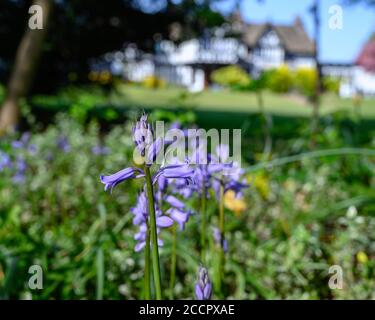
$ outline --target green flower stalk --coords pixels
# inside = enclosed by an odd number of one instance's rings
[[[138,167],[127,167],[109,176],[101,175],[100,178],[101,182],[105,185],[104,190],[111,190],[119,184],[127,180],[134,178],[143,178],[145,183],[144,190],[139,194],[137,206],[131,209],[134,215],[133,224],[139,226],[139,231],[134,237],[137,242],[135,249],[136,253],[145,248],[145,266],[144,295],[146,299],[150,297],[149,264],[151,254],[153,275],[156,299],[162,299],[161,279],[158,246],[158,229],[172,226],[174,222],[173,217],[182,223],[186,222],[188,215],[179,215],[173,212],[170,213],[171,217],[162,214],[155,203],[153,185],[162,175],[166,179],[183,179],[187,180],[191,179],[193,171],[186,162],[182,163],[167,165],[159,168],[152,178],[150,168],[155,162],[158,155],[163,148],[163,140],[160,136],[154,140],[152,126],[147,120],[145,113],[133,128],[133,139],[140,157],[143,161],[143,170]]]
[[[156,297],[157,300],[161,300],[162,298],[161,282],[160,267],[159,259],[158,242],[157,234],[156,217],[154,201],[154,197],[152,180],[149,167],[145,164],[144,169],[146,180],[146,190],[149,207],[150,221],[151,240],[152,246],[151,250],[153,271],[154,282]]]
[[[202,264],[206,265],[206,234],[207,230],[206,225],[207,221],[206,212],[206,188],[205,181],[202,185],[201,203],[200,207],[201,217],[201,258]]]
[[[151,296],[150,279],[150,228],[148,222],[147,224],[146,238],[145,251],[145,266],[144,285],[144,299],[146,300],[150,300]]]
[[[224,248],[223,244],[225,243],[225,225],[224,204],[224,187],[223,183],[220,183],[219,200],[219,228],[220,234],[221,244],[219,247],[219,262],[218,283],[218,288],[221,292],[222,290],[222,283],[224,275],[225,263],[225,255]]]
[[[172,228],[172,255],[171,260],[170,279],[170,299],[173,300],[174,298],[174,293],[175,277],[176,273],[177,257],[177,227],[175,222]]]

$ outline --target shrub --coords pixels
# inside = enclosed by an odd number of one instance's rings
[[[113,79],[113,78],[110,72],[105,70],[100,72],[92,71],[88,74],[88,78],[91,82],[96,83],[98,83],[102,85],[108,85],[112,83]]]
[[[229,66],[218,69],[211,74],[211,80],[215,83],[224,87],[234,88],[245,87],[249,85],[251,81],[251,79],[248,73],[240,67],[233,65],[234,66]]]
[[[288,92],[292,89],[293,85],[293,76],[291,72],[288,67],[289,66],[283,65],[277,69],[273,69],[265,72],[266,82],[266,87],[275,92],[280,93],[284,93]]]
[[[142,85],[146,88],[152,89],[165,88],[167,83],[166,84],[166,80],[163,79],[153,75],[147,77],[143,80]]]
[[[317,73],[315,69],[311,68],[298,68],[295,74],[295,79],[294,83],[295,87],[300,93],[309,98],[311,98],[314,96],[316,88],[317,77]]]
[[[339,93],[340,85],[340,79],[338,78],[332,77],[328,77],[328,76],[323,78],[323,87],[325,91],[331,92],[337,94]]]

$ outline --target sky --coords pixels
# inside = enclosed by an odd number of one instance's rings
[[[357,57],[361,49],[375,31],[375,9],[362,4],[353,6],[343,5],[344,0],[321,0],[321,48],[319,54],[322,62],[348,63],[354,61]],[[274,23],[291,24],[297,15],[301,17],[308,32],[312,37],[313,33],[313,24],[312,17],[309,10],[313,2],[312,0],[264,0],[259,2],[255,0],[243,0],[240,9],[244,19],[247,22],[260,23],[269,21]],[[329,12],[329,8],[333,5],[340,5],[342,8],[342,20],[343,24],[341,30],[334,30],[329,28],[329,21],[332,16]],[[221,4],[216,8],[225,13],[233,9],[234,0],[223,0]]]

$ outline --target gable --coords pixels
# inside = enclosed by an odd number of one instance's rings
[[[375,34],[365,46],[364,46],[356,60],[356,64],[363,67],[368,71],[374,72],[375,70]]]
[[[280,46],[284,47],[287,52],[291,54],[300,55],[314,55],[314,44],[309,37],[303,28],[299,26],[287,26],[267,24],[250,24],[247,29],[243,36],[243,40],[245,44],[252,48],[259,44],[260,39],[272,31],[276,34],[280,42]]]
[[[295,27],[285,26],[275,26],[274,29],[279,36],[285,48],[288,53],[299,55],[314,55],[314,43],[310,39],[304,29],[299,28]]]
[[[281,42],[279,37],[275,31],[273,30],[268,30],[259,38],[258,43],[260,46],[265,47],[274,47],[281,46]]]

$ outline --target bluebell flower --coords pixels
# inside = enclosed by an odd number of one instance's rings
[[[194,183],[191,186],[192,190],[196,192],[202,197],[202,190],[205,189],[206,191],[206,197],[208,197],[208,191],[211,186],[211,182],[212,174],[209,169],[210,161],[210,154],[205,153],[201,148],[197,148],[191,159],[193,163],[197,163],[194,169],[194,174],[193,179]]]
[[[192,186],[191,188],[192,183],[188,181],[180,179],[175,179],[170,183],[172,184],[176,194],[178,194],[185,199],[188,199],[192,197],[193,193],[194,192]],[[192,180],[194,184],[194,174]]]
[[[154,142],[153,137],[152,128],[147,119],[147,115],[142,115],[141,119],[137,122],[132,131],[133,133],[133,139],[136,147],[141,156],[145,158],[145,164],[149,167],[154,163],[156,158],[162,149],[163,147],[163,139],[157,138]],[[177,163],[175,164],[167,165],[159,168],[152,178],[153,184],[155,184],[161,176],[167,179],[175,178],[190,179],[193,174],[193,171],[187,163]],[[100,180],[105,186],[105,191],[110,187],[112,189],[117,185],[122,182],[131,178],[136,178],[145,177],[145,172],[139,168],[128,167],[110,176],[100,176]]]
[[[150,166],[155,162],[158,155],[162,149],[163,147],[163,139],[160,137],[159,136],[147,149],[147,155],[145,161],[146,159],[146,165]]]
[[[140,178],[145,176],[143,169],[132,167],[127,168],[123,169],[114,174],[108,176],[102,175],[100,177],[101,182],[105,185],[105,192],[109,189],[113,190],[113,188],[122,182],[134,178]],[[158,170],[152,179],[154,184],[161,175],[165,178],[177,178],[190,179],[194,171],[185,164],[179,165],[172,165],[163,167]]]
[[[184,230],[186,223],[193,212],[187,208],[184,202],[179,199],[173,195],[179,195],[180,191],[177,187],[177,181],[180,182],[184,181],[186,183],[185,179],[166,179],[162,174],[157,181],[158,188],[156,192],[156,197],[157,203],[165,203],[169,205],[169,207],[166,212],[175,222],[179,224],[180,230]]]
[[[221,183],[224,187],[224,192],[229,190],[233,190],[236,194],[240,194],[243,189],[248,188],[248,185],[242,177],[245,171],[239,167],[237,163],[233,162],[228,163],[229,153],[229,146],[221,144],[216,147],[215,153],[212,157],[213,162],[208,169],[212,176],[213,177],[212,186],[216,194],[219,194],[219,190]]]
[[[135,251],[138,252],[144,248],[146,240],[147,224],[149,217],[149,208],[147,198],[145,192],[141,192],[138,197],[136,206],[131,209],[131,213],[132,212],[134,216],[133,220],[133,224],[139,226],[139,231],[135,234],[134,238],[137,242],[135,247]],[[173,220],[169,217],[163,214],[156,205],[156,223],[158,230],[158,234],[159,236],[160,228],[165,228],[169,227],[173,224]],[[158,237],[158,244],[160,247],[163,243],[162,240]]]
[[[193,192],[191,185],[194,181],[193,176],[194,178],[194,170],[192,169],[188,169],[192,171],[192,178],[186,179],[178,179],[180,178],[175,179],[171,178],[167,179],[164,175],[160,175],[158,178],[157,182],[158,186],[157,193],[157,200],[158,198],[161,202],[161,195],[165,193],[169,185],[173,194],[182,196],[184,199],[188,199],[192,196]]]
[[[165,192],[168,186],[168,180],[164,175],[160,175],[157,181],[158,183],[158,190],[162,192]]]
[[[160,152],[164,147],[164,140],[160,137],[154,139],[153,129],[150,123],[148,122],[146,114],[143,114],[140,119],[135,125],[132,130],[134,144],[135,142],[136,149],[146,165],[150,167],[155,161],[157,157]]]
[[[115,186],[124,181],[133,178],[139,178],[144,176],[144,174],[142,170],[138,168],[130,167],[129,167],[122,170],[121,170],[114,174],[107,176],[101,175],[100,178],[101,182],[105,185],[105,191],[107,191],[110,187],[111,193]]]
[[[11,146],[15,149],[23,149],[27,150],[30,154],[35,155],[37,152],[37,146],[34,144],[30,144],[30,142],[31,134],[28,132],[24,133],[23,133],[20,139],[12,141]]]
[[[189,218],[193,213],[193,212],[186,207],[185,203],[180,200],[174,196],[172,195],[166,195],[165,200],[170,206],[170,207],[166,212],[173,220],[179,224],[180,230],[184,230],[186,222],[187,222]]]
[[[0,151],[0,171],[1,171],[7,168],[11,168],[12,164],[10,156],[7,153],[3,152]]]
[[[25,179],[25,176],[27,165],[25,161],[22,157],[18,156],[16,160],[16,167],[15,165],[16,170],[15,174],[14,174],[12,179],[14,183],[19,184],[23,183]]]
[[[69,141],[67,137],[63,135],[60,135],[57,139],[56,143],[57,143],[58,148],[64,152],[64,153],[68,153],[70,150],[70,145]]]
[[[168,195],[165,197],[165,201],[170,205],[175,208],[180,210],[184,209],[185,205],[183,202],[174,196],[172,195]]]
[[[11,143],[11,144],[14,149],[18,149],[25,148],[27,145],[30,139],[30,134],[29,132],[25,132],[25,134],[24,132],[19,140],[16,140]]]
[[[159,169],[153,178],[153,183],[157,182],[157,181],[161,175],[168,179],[181,179],[179,178],[185,179],[189,181],[191,181],[194,171],[187,163],[182,163],[180,164],[173,164],[162,167]]]
[[[181,129],[181,123],[179,121],[175,121],[171,123],[169,127],[169,129]]]
[[[212,228],[213,234],[213,236],[215,244],[222,248],[224,252],[228,252],[228,243],[226,239],[225,238],[222,242],[221,237],[222,239],[221,234],[219,229],[215,227]]]
[[[133,140],[135,144],[138,151],[142,157],[145,157],[147,149],[151,146],[154,141],[153,140],[153,132],[151,124],[148,121],[148,116],[145,114],[143,114],[140,119],[133,128],[132,130],[133,136]]]
[[[180,228],[180,230],[184,230],[186,222],[187,222],[189,218],[192,214],[193,213],[189,210],[178,209],[174,207],[170,207],[166,212],[175,222],[177,222]]]
[[[46,156],[45,158],[48,162],[52,162],[54,160],[54,156],[53,152],[49,151]]]
[[[189,216],[183,216],[182,213],[171,211],[168,216],[162,213],[161,203],[163,194],[168,185],[168,179],[180,179],[189,180],[194,173],[187,163],[174,163],[174,164],[162,166],[155,172],[152,178],[152,185],[158,183],[159,189],[153,196],[155,199],[155,210],[157,242],[160,247],[164,242],[159,238],[160,229],[170,227],[174,222],[173,218],[179,223],[182,229]],[[144,163],[147,170],[154,162],[163,147],[163,140],[160,138],[153,140],[152,127],[147,121],[147,116],[143,115],[133,129],[133,139],[137,150],[144,159]],[[139,251],[143,249],[145,245],[147,233],[147,227],[150,223],[148,200],[144,191],[139,194],[136,206],[130,210],[134,214],[133,224],[139,226],[139,230],[134,237],[137,242],[135,247],[135,251]],[[129,167],[123,169],[116,173],[108,176],[101,175],[100,180],[105,186],[106,192],[109,188],[112,192],[113,188],[122,182],[134,178],[141,178],[146,176],[145,171],[137,167]],[[176,200],[169,198],[176,205]],[[181,207],[180,203],[177,207]]]
[[[146,242],[146,237],[147,227],[146,223],[142,223],[139,227],[139,231],[134,235],[134,238],[137,242],[134,249],[136,253],[142,250],[145,246]]]
[[[145,222],[148,216],[148,205],[146,196],[144,192],[141,192],[138,197],[137,199],[137,203],[135,207],[131,208],[131,212],[134,214],[133,223],[135,225],[139,225],[144,222]]]
[[[33,144],[29,144],[31,145],[28,145],[27,150],[31,155],[36,155],[38,151],[38,149],[37,145]]]
[[[12,179],[15,184],[22,184],[25,180],[25,175],[20,172],[16,172],[13,176]]]
[[[91,152],[95,155],[108,155],[110,153],[110,149],[108,147],[99,145],[97,145],[91,148]]]
[[[12,141],[11,146],[15,149],[20,149],[24,147],[23,143],[19,140],[14,140],[16,141]]]
[[[211,282],[209,278],[207,269],[203,267],[200,267],[199,270],[198,276],[198,280],[195,286],[195,296],[197,300],[208,300],[211,298],[212,290],[212,286]]]

